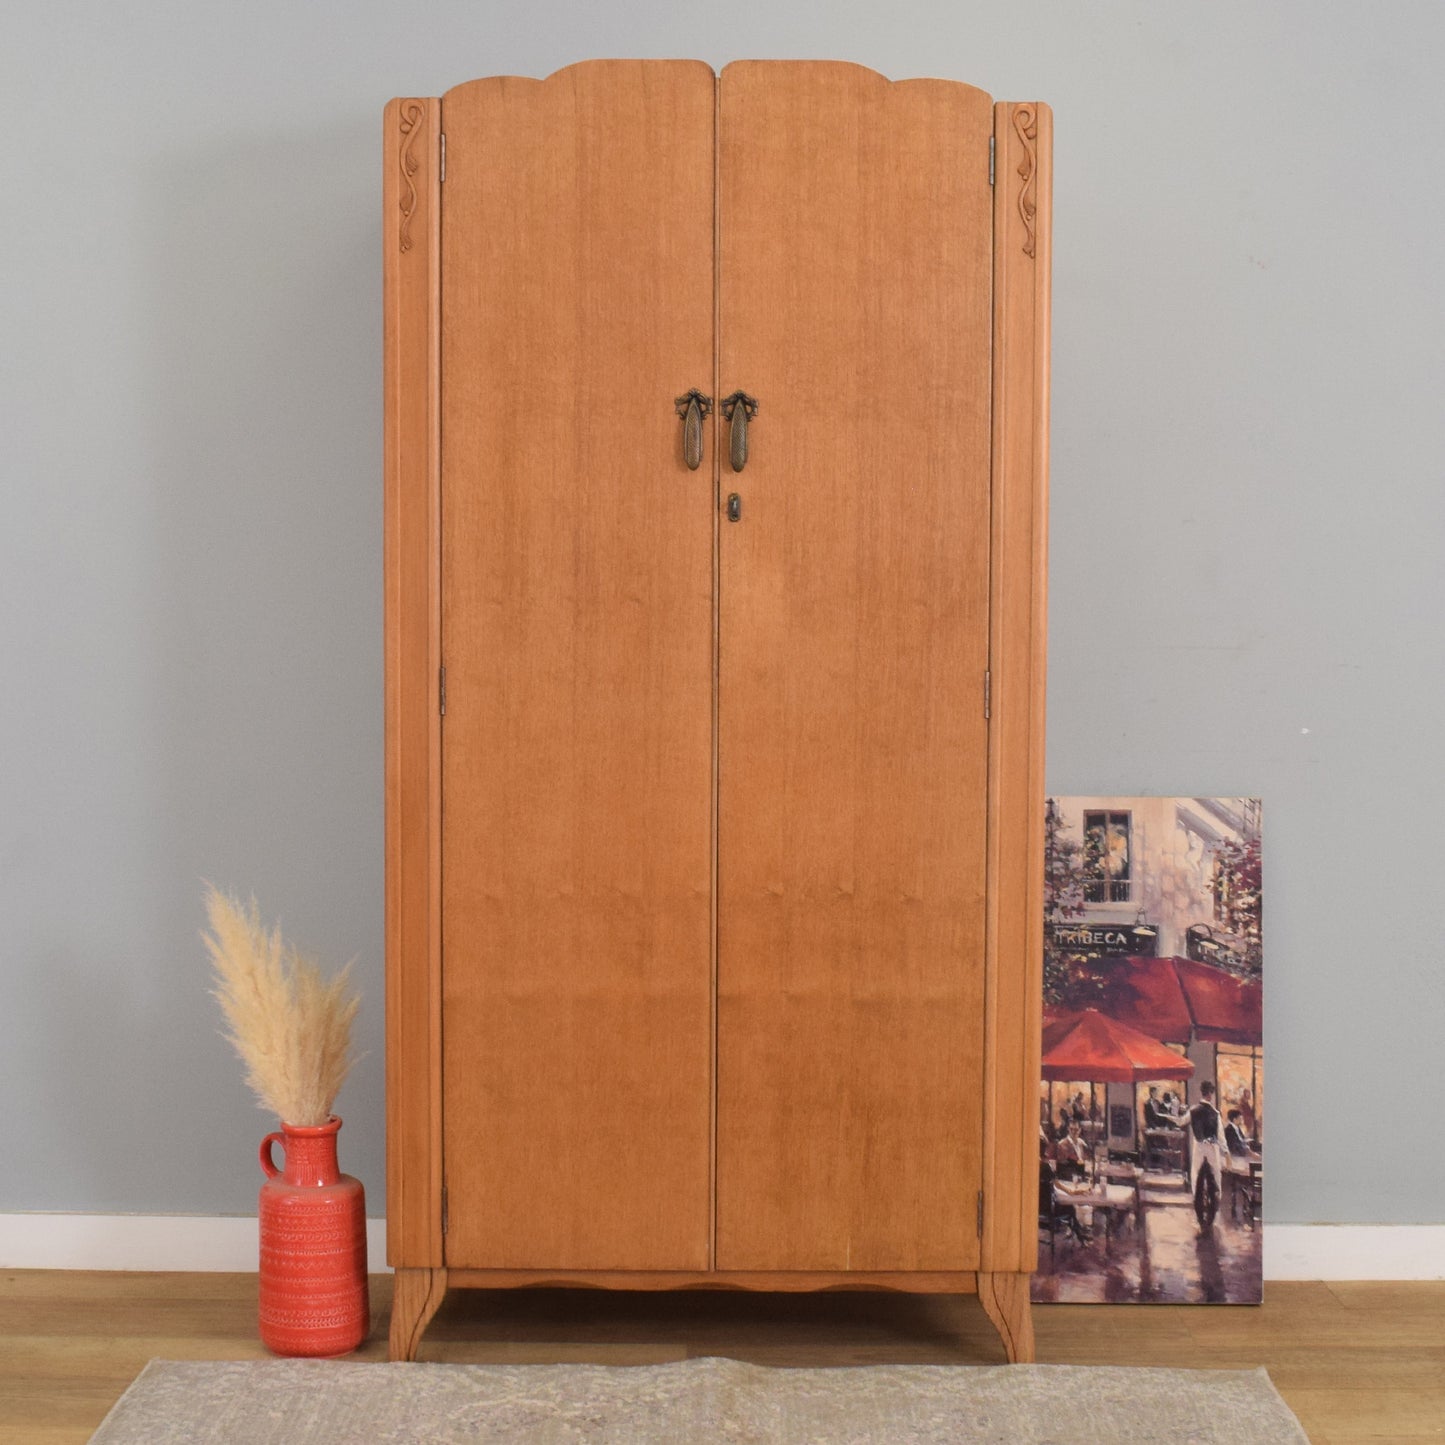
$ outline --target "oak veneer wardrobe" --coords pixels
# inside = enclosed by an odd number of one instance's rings
[[[1051,116],[937,79],[897,82],[842,63],[593,61],[538,79],[495,77],[387,106],[385,121],[388,1255],[397,1272],[391,1355],[410,1359],[447,1286],[582,1282],[633,1288],[721,1285],[793,1290],[849,1285],[979,1293],[1013,1360],[1032,1358],[1027,1278],[1035,1263]]]

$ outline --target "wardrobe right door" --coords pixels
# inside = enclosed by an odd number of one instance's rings
[[[716,1265],[721,1270],[965,1270],[977,1268],[983,1103],[992,206],[989,176],[990,97],[968,86],[934,79],[893,83],[858,65],[741,61],[722,71],[719,116],[719,396],[741,391],[756,401],[742,471],[721,442],[718,733],[718,959]]]

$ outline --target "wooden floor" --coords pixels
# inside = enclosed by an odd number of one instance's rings
[[[1349,1441],[1400,1442],[1445,1439],[1445,1283],[1293,1284],[1269,1285],[1263,1307],[1044,1305],[1035,1310],[1040,1361],[1229,1368],[1265,1366],[1317,1445]],[[459,1294],[448,1299],[422,1344],[422,1360],[643,1363],[717,1354],[772,1365],[836,1365],[876,1362],[999,1363],[1002,1352],[976,1300],[875,1293],[784,1296],[713,1292],[654,1295],[555,1290]],[[149,1358],[235,1359],[265,1356],[255,1333],[255,1275],[155,1274],[0,1271],[0,1445],[82,1443]],[[373,1332],[357,1359],[384,1360],[389,1276],[373,1280]]]

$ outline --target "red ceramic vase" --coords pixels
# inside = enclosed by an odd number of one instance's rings
[[[334,1116],[324,1126],[304,1127],[282,1123],[281,1132],[269,1134],[260,1145],[260,1161],[267,1178],[260,1191],[258,1209],[260,1231],[259,1319],[262,1342],[274,1353],[285,1356],[332,1357],[352,1352],[366,1339],[370,1325],[366,1254],[364,1191],[360,1181],[338,1172],[336,1139],[342,1120]],[[277,1142],[284,1148],[284,1169],[276,1168],[272,1151]]]

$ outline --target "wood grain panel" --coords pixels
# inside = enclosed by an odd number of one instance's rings
[[[398,98],[385,108],[383,146],[385,749],[386,1064],[388,1259],[394,1266],[429,1267],[442,1262],[441,1212],[440,965],[440,734],[435,685],[440,656],[439,617],[440,436],[439,415],[440,233],[439,215],[440,103],[434,98]]]
[[[448,1264],[455,1267],[704,1268],[709,1262],[713,490],[707,470],[687,471],[673,399],[694,386],[709,390],[713,367],[714,75],[701,63],[609,62],[578,64],[541,81],[509,77],[470,82],[443,97],[448,166],[443,199],[443,648],[445,668],[443,873],[444,1079]]]
[[[995,297],[992,632],[993,726],[990,752],[988,1034],[986,1213],[982,1268],[998,1272],[1034,1270],[1037,1256],[1037,1104],[1042,996],[1044,737],[1046,622],[1052,115],[1046,104],[1001,102],[996,108]]]
[[[965,85],[931,80],[892,84],[866,68],[837,63],[738,62],[721,73],[719,390],[744,389],[760,400],[745,472],[722,471],[722,490],[741,494],[742,521],[721,524],[717,1267],[728,1270],[967,1270],[977,1265],[976,1195],[981,1183],[986,752],[983,691],[988,641],[991,272],[990,97]]]

